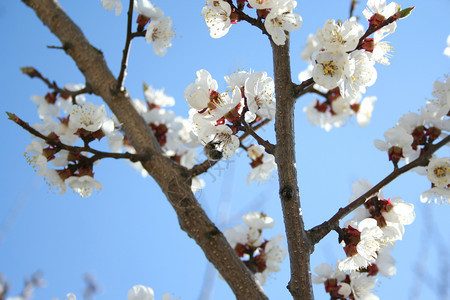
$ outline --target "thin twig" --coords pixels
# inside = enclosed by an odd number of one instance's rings
[[[94,154],[94,161],[104,158],[124,159],[128,159],[133,162],[142,161],[149,158],[149,155],[142,154],[122,153],[113,153],[100,151],[92,148],[86,145],[82,147],[77,146],[73,146],[67,145],[61,142],[50,137],[44,135],[16,116],[15,114],[7,113],[10,119],[27,131],[31,134],[46,141],[47,144],[55,146],[61,149],[69,151],[75,153],[88,152]]]
[[[352,0],[351,3],[350,7],[350,11],[349,18],[352,18],[353,17],[353,13],[356,6],[359,2],[355,0]]]
[[[300,85],[295,85],[294,89],[294,96],[293,94],[294,99],[296,99],[305,94],[309,92],[310,92],[311,86],[315,85],[314,84],[314,82],[313,78],[309,78],[301,83]]]
[[[263,23],[260,18],[256,19],[251,17],[245,13],[244,14],[243,10],[238,9],[234,4],[230,3],[233,12],[234,12],[238,15],[239,19],[239,20],[243,20],[258,28],[262,31],[262,33],[266,35],[270,38],[271,37],[269,33],[267,31]]]
[[[320,91],[315,88],[313,87],[315,86],[311,86],[308,88],[309,92],[314,93],[323,97],[327,99],[328,99],[328,97],[327,93],[324,93]]]
[[[189,171],[190,176],[193,177],[200,175],[206,172],[218,162],[218,161],[205,160],[205,161],[192,167]],[[264,126],[270,123],[273,120],[266,119],[265,120],[252,127],[251,127],[254,132],[260,129]],[[246,139],[251,134],[247,132],[244,132],[240,137],[240,142],[242,146],[242,141]]]
[[[64,88],[62,89],[57,85],[55,81],[51,82],[50,80],[46,78],[38,71],[33,67],[22,67],[21,69],[23,73],[27,75],[31,78],[38,78],[44,82],[48,87],[58,93],[62,96],[67,97],[71,97],[73,98],[79,95],[84,94],[91,94],[93,93],[92,88],[88,85],[82,89],[75,91],[70,91]]]
[[[397,168],[368,191],[345,207],[339,209],[335,215],[327,221],[307,231],[312,245],[316,244],[332,230],[334,230],[342,219],[364,203],[369,198],[380,191],[384,187],[398,177],[416,167],[421,166],[425,166],[427,165],[432,154],[440,148],[450,142],[450,134],[438,143],[434,145],[429,146],[428,150],[423,153],[420,157],[410,163],[405,165],[401,168]]]
[[[116,86],[117,91],[119,91],[123,89],[124,80],[126,75],[126,71],[128,62],[129,51],[131,44],[132,38],[132,26],[133,8],[134,0],[130,0],[129,3],[129,9],[127,15],[128,15],[127,24],[127,32],[124,50],[123,51],[123,55],[121,64],[121,68],[119,74],[117,82],[117,88]]]

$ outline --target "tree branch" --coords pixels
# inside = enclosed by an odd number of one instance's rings
[[[123,52],[122,62],[121,63],[121,67],[118,78],[117,82],[117,91],[119,91],[123,88],[124,80],[125,79],[128,60],[130,45],[131,47],[132,35],[132,24],[133,8],[134,0],[129,0],[129,7],[127,15],[127,31],[125,45]]]
[[[327,221],[307,231],[309,237],[312,245],[314,245],[322,239],[332,230],[339,227],[339,222],[345,217],[357,208],[365,203],[365,201],[378,192],[384,187],[398,177],[416,167],[421,166],[425,166],[427,165],[432,154],[440,148],[450,142],[450,136],[447,136],[438,143],[434,145],[429,146],[428,150],[423,153],[420,157],[408,164],[400,168],[397,168],[377,184],[365,193],[344,208],[340,208],[334,216]]]
[[[107,66],[102,53],[89,43],[79,28],[65,13],[56,0],[21,0],[27,5],[33,9],[42,21],[60,40],[63,45],[68,45],[66,52],[74,61],[92,88],[94,93],[102,98],[123,125],[123,129],[129,141],[138,153],[152,153],[150,159],[143,162],[143,166],[159,185],[176,212],[181,227],[202,249],[207,259],[211,261],[230,286],[238,299],[267,299],[261,287],[253,275],[239,258],[230,246],[225,237],[208,217],[194,196],[191,190],[191,178],[187,169],[176,164],[163,154],[150,128],[132,105],[130,97],[125,89],[117,92],[117,81]]]
[[[62,89],[57,85],[55,81],[51,82],[50,80],[46,78],[38,71],[33,67],[22,67],[21,69],[22,73],[27,75],[31,78],[35,78],[35,77],[41,80],[51,89],[58,93],[62,96],[69,97],[69,96],[73,98],[79,95],[84,94],[92,94],[93,92],[91,88],[92,87],[87,86],[82,89],[75,91],[70,91],[64,88]]]
[[[193,177],[200,175],[206,172],[218,162],[219,161],[217,161],[206,160],[201,163],[194,166],[189,170],[190,176]],[[258,131],[260,129],[264,126],[271,122],[273,120],[267,119],[266,119],[251,128],[254,132]],[[239,137],[240,141],[242,147],[242,141],[246,139],[251,134],[247,132],[245,132]]]
[[[47,144],[55,146],[60,149],[69,151],[73,153],[89,152],[95,156],[95,161],[103,158],[128,159],[133,162],[142,161],[149,158],[148,154],[143,154],[121,153],[113,153],[96,150],[86,145],[84,147],[74,146],[67,145],[51,137],[44,135],[19,118],[15,114],[7,113],[10,119],[27,131],[31,134],[46,141]]]
[[[309,79],[304,81],[299,85],[295,85],[294,87],[294,91],[293,98],[296,99],[303,95],[307,93],[313,88],[314,82],[313,78],[309,78]]]
[[[287,39],[285,46],[277,46],[272,41],[271,45],[273,50],[276,103],[276,113],[275,126],[277,145],[275,153],[275,159],[278,167],[280,195],[286,231],[290,261],[291,277],[288,288],[294,299],[305,300],[314,298],[311,282],[310,269],[310,259],[311,247],[305,231],[300,204],[299,190],[297,178],[295,151],[294,114],[295,95],[298,95],[299,87],[303,88],[313,83],[312,79],[297,86],[292,83],[291,76],[289,49],[289,39]]]

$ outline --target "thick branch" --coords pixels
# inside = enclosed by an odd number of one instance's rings
[[[338,212],[331,218],[327,221],[307,231],[312,245],[314,245],[322,239],[332,230],[338,227],[341,220],[357,208],[365,203],[365,201],[378,192],[384,187],[398,177],[416,167],[421,166],[426,166],[433,153],[443,146],[450,142],[450,136],[448,136],[438,143],[429,147],[427,151],[418,158],[410,163],[400,168],[397,168],[372,188],[344,208],[340,208]]]
[[[291,277],[288,288],[294,298],[303,300],[314,299],[310,275],[310,259],[311,247],[305,231],[300,203],[295,154],[294,115],[294,108],[296,91],[296,87],[291,80],[289,49],[288,39],[285,46],[278,46],[272,43],[274,66],[274,70],[276,101],[276,116],[275,127],[277,143],[275,153],[275,157],[278,169],[281,202],[282,206],[287,237],[291,271]]]
[[[190,188],[191,179],[186,169],[175,164],[168,158],[163,155],[159,146],[149,127],[133,107],[129,96],[126,90],[116,92],[118,82],[108,68],[101,52],[89,43],[77,25],[68,17],[55,0],[21,0],[27,5],[31,7],[42,21],[60,40],[63,45],[68,45],[66,53],[71,56],[93,90],[98,95],[104,100],[122,124],[127,138],[138,153],[153,153],[150,158],[143,163],[144,168],[155,180],[159,185],[176,212],[182,229],[199,244],[206,256],[214,265],[228,283],[238,299],[267,299],[262,289],[246,266],[242,263],[223,235],[208,217],[194,196]]]

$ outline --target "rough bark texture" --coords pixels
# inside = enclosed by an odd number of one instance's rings
[[[275,157],[278,168],[280,192],[280,196],[284,218],[288,244],[288,248],[290,260],[291,277],[288,288],[294,299],[305,300],[314,298],[311,281],[310,270],[310,261],[311,247],[309,240],[305,231],[300,203],[295,154],[294,115],[294,103],[295,105],[294,90],[295,87],[291,80],[291,76],[289,50],[289,42],[288,39],[285,46],[278,46],[272,43],[274,63],[274,69],[276,100],[276,118],[275,127],[277,144],[275,153]]]
[[[93,92],[104,100],[122,124],[127,137],[138,153],[148,153],[149,159],[143,162],[143,166],[159,185],[176,211],[181,228],[198,243],[207,257],[214,265],[228,283],[238,299],[268,299],[252,274],[240,260],[228,243],[224,236],[207,216],[192,193],[190,187],[191,180],[186,169],[175,164],[169,159],[163,155],[149,127],[133,107],[127,92],[116,92],[117,80],[107,66],[102,53],[89,43],[79,28],[63,11],[56,0],[21,0],[27,5],[33,9],[42,21],[61,42],[67,54],[71,56],[86,79],[86,83],[92,87]]]

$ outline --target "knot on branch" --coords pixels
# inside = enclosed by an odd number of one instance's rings
[[[206,239],[207,238],[209,241],[213,241],[217,235],[219,235],[221,233],[219,229],[215,226],[214,227],[214,228],[208,231],[207,230],[204,234]]]
[[[182,198],[179,202],[179,205],[184,208],[185,208],[191,205],[192,203],[191,199],[187,198],[189,197],[184,197],[186,198]]]
[[[290,186],[283,186],[280,191],[280,195],[281,199],[286,201],[287,200],[291,200],[294,196],[294,191],[292,187]]]

